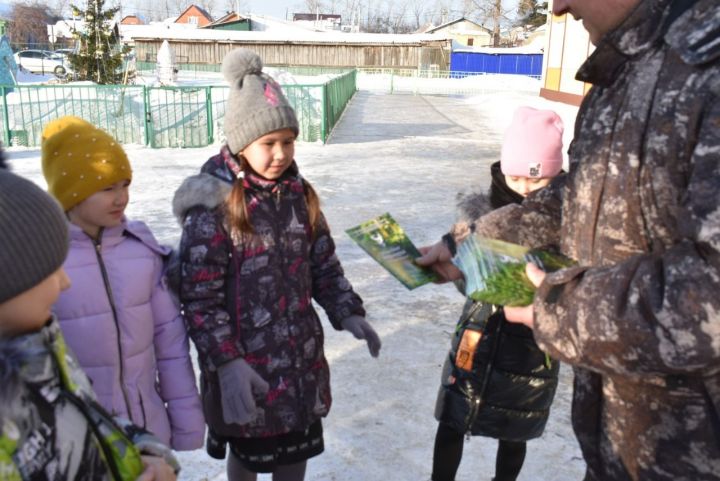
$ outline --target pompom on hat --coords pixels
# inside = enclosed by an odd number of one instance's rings
[[[0,303],[7,301],[34,287],[61,267],[67,255],[69,243],[67,221],[58,203],[39,187],[30,181],[4,170],[0,169],[0,274]]]
[[[258,138],[275,131],[285,129],[291,129],[297,137],[299,130],[298,122],[294,111],[283,94],[280,86],[269,76],[262,72],[263,62],[255,52],[239,47],[229,52],[223,59],[222,70],[224,76],[231,88],[226,106],[224,125],[226,141],[231,152],[235,155]]]
[[[564,129],[562,120],[557,113],[550,110],[539,110],[529,107],[520,107],[515,112],[511,123],[505,133],[501,153],[501,170],[503,174],[511,176],[535,178],[543,178],[554,177],[561,171],[563,162],[562,144],[562,137]]]
[[[48,123],[43,130],[41,154],[43,174],[48,184],[48,191],[58,200],[66,212],[95,193],[123,180],[132,180],[132,171],[128,158],[121,145],[111,135],[80,118],[72,116],[64,116]]]

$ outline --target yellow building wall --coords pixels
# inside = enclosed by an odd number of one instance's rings
[[[463,45],[468,45],[468,39],[473,38],[473,47],[483,47],[490,46],[492,43],[490,35],[479,33],[478,35],[458,34],[451,32],[450,33],[454,40]]]
[[[589,37],[581,22],[575,20],[568,14],[559,16],[549,15],[548,19],[545,54],[543,60],[543,70],[541,96],[554,100],[575,104],[579,104],[584,96],[590,88],[589,84],[575,80],[575,76],[578,69],[591,53],[594,48],[590,42]],[[553,8],[551,0],[548,8]]]

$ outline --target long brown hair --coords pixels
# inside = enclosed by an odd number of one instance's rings
[[[238,235],[242,238],[252,236],[255,232],[251,222],[245,197],[244,176],[237,177],[233,184],[231,191],[226,200],[226,212],[228,223],[232,234]],[[320,203],[319,198],[315,190],[312,186],[304,177],[300,176],[303,186],[310,224],[311,230],[311,238],[314,238],[315,231],[320,218]],[[240,155],[238,155],[241,170],[245,175],[249,168],[247,161]]]

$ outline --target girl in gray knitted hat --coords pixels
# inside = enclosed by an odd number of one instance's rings
[[[350,331],[356,338],[365,340],[373,358],[380,354],[380,338],[365,319],[363,303],[344,276],[326,220],[320,209],[317,194],[299,172],[293,156],[299,124],[279,85],[262,71],[261,58],[246,48],[231,51],[223,61],[223,72],[231,87],[225,114],[226,145],[203,165],[200,174],[186,179],[176,193],[173,202],[174,213],[184,228],[179,251],[181,275],[179,293],[185,319],[199,356],[203,405],[209,429],[208,453],[223,459],[225,442],[231,447],[227,468],[229,481],[255,480],[259,472],[273,473],[273,481],[304,480],[306,460],[324,451],[321,418],[328,414],[331,402],[328,364],[323,352],[323,328],[311,302],[314,298],[325,310],[334,329]]]

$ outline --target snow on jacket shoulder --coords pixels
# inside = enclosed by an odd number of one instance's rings
[[[78,227],[70,224],[70,251],[64,267],[72,282],[71,288],[62,293],[54,308],[68,343],[75,352],[82,367],[91,379],[99,402],[111,413],[130,419],[136,424],[146,428],[175,449],[186,450],[201,447],[204,435],[204,422],[190,357],[186,331],[177,306],[166,287],[163,278],[164,258],[171,250],[158,244],[148,227],[141,222],[124,222],[119,226],[102,231],[101,240],[98,245]]]

